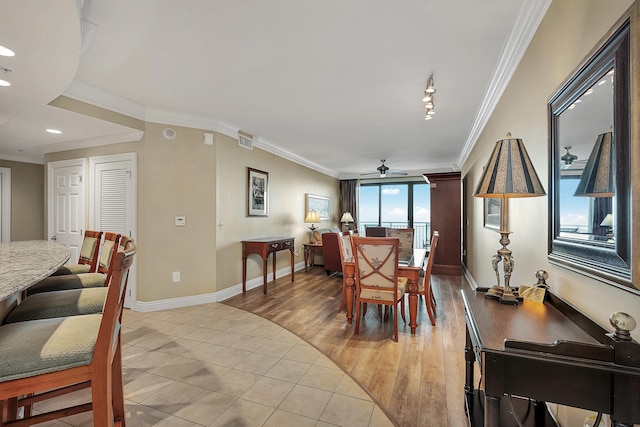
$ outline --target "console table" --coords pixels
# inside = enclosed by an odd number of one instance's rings
[[[465,311],[466,333],[465,358],[466,371],[465,382],[465,407],[471,426],[517,426],[516,420],[506,412],[515,400],[515,411],[524,426],[556,426],[546,407],[547,401],[610,415],[616,426],[630,426],[640,422],[640,344],[630,339],[628,332],[618,330],[611,334],[549,291],[544,303],[526,302],[516,305],[503,305],[484,296],[486,289],[474,290],[462,290]],[[474,364],[478,361],[485,391],[476,390],[474,384]],[[519,396],[531,399],[521,399],[508,396]]]
[[[256,254],[260,255],[263,261],[263,293],[267,294],[267,260],[270,254],[273,253],[273,280],[276,281],[276,252],[283,250],[289,250],[291,262],[291,281],[294,282],[294,237],[287,238],[281,237],[265,237],[256,239],[242,241],[243,253],[243,268],[242,291],[246,293],[246,284],[247,256],[250,254]]]

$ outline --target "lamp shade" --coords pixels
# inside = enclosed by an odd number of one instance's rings
[[[320,218],[317,212],[313,209],[307,213],[307,214],[304,221],[306,223],[317,223],[321,222]]]
[[[596,142],[584,169],[574,195],[577,196],[602,197],[612,197],[615,195],[614,174],[614,157],[612,132],[606,132],[597,137]]]
[[[513,138],[508,133],[507,138],[497,141],[488,163],[485,168],[474,195],[476,197],[490,198],[503,197],[531,197],[542,196],[546,194],[529,157],[521,139]]]
[[[340,222],[345,223],[355,222],[350,212],[344,212],[342,216]]]
[[[607,227],[612,227],[613,225],[613,217],[611,213],[610,213],[606,215],[600,224],[600,226]]]

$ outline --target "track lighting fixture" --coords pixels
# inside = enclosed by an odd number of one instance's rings
[[[434,102],[434,94],[436,91],[434,83],[433,74],[428,77],[426,88],[424,92],[425,94],[424,99],[423,97],[424,106],[426,110],[425,120],[431,120],[433,117],[434,112],[435,114],[434,107],[435,109]]]

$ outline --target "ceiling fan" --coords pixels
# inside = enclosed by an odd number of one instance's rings
[[[377,175],[381,178],[385,178],[388,175],[401,176],[405,176],[408,174],[399,170],[391,170],[388,166],[384,165],[386,160],[383,159],[381,160],[382,164],[376,169],[379,172],[375,173],[368,173],[360,174],[360,176],[372,176]]]

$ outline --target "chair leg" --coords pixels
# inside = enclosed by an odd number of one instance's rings
[[[397,342],[398,342],[398,313],[396,309],[395,312],[393,316],[394,320],[394,341]]]
[[[341,301],[339,305],[338,312],[341,312],[345,305],[346,301],[346,280],[343,276],[343,283],[342,290]]]
[[[401,316],[403,320],[404,324],[406,324],[405,309],[405,299],[404,294],[400,300],[400,310]]]
[[[114,418],[121,427],[125,427],[125,414],[123,392],[123,383],[121,355],[121,341],[119,337],[118,343],[114,357],[112,372],[113,414]]]
[[[111,427],[114,419],[113,405],[112,401],[113,395],[112,381],[113,375],[113,368],[109,363],[105,369],[98,369],[100,370],[91,381],[92,405],[94,427]]]
[[[358,335],[359,329],[360,320],[361,304],[359,301],[356,301],[356,322],[354,331],[354,335]],[[365,311],[366,309],[366,304],[365,306]]]
[[[426,294],[424,300],[425,298],[425,307],[429,316],[432,326],[435,326],[435,307],[431,304],[432,296],[431,288],[430,283],[425,283],[425,290]]]

